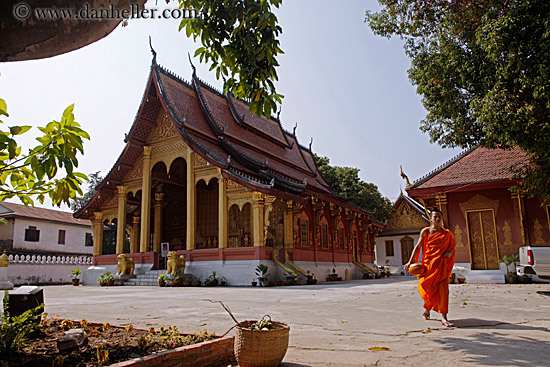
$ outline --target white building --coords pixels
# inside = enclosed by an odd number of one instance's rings
[[[429,218],[424,209],[421,205],[406,195],[401,193],[393,205],[392,217],[389,219],[385,228],[376,238],[375,245],[375,259],[377,265],[382,266],[390,266],[390,272],[398,274],[404,273],[404,266],[409,260],[413,249],[419,238],[421,229],[430,225]]]
[[[7,250],[8,254],[16,254],[67,255],[92,255],[93,245],[91,224],[89,220],[77,219],[69,212],[26,206],[8,202],[0,202],[0,217],[5,219],[6,223],[0,225],[0,251]]]

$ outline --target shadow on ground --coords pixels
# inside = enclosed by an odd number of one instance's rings
[[[546,341],[550,336],[550,332],[548,328],[498,322],[493,320],[472,319],[453,320],[456,326],[460,328],[479,329],[479,332],[466,338],[444,337],[436,341],[442,344],[444,349],[451,351],[462,351],[468,356],[465,361],[477,366],[521,366],[538,367],[548,366],[548,359],[540,357],[538,361],[535,356],[541,356],[540,349],[546,349],[550,354],[550,346]],[[532,332],[531,336],[525,336],[525,331]],[[514,331],[522,331],[523,335],[519,336]]]

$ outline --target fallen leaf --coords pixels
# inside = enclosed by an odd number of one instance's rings
[[[425,334],[432,332],[431,331],[429,328],[424,330],[423,329],[422,333]]]
[[[341,323],[346,323],[349,321],[346,320],[342,320]]]
[[[372,347],[368,348],[369,350],[374,351],[388,351],[391,349],[387,347],[380,347],[376,346],[378,347]]]

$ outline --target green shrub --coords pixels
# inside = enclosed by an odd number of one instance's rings
[[[9,314],[9,294],[5,290],[3,306],[3,312],[0,321],[0,353],[6,353],[18,350],[28,344],[25,343],[31,333],[37,330],[44,305],[42,304],[32,309],[25,311],[22,315],[11,317]]]

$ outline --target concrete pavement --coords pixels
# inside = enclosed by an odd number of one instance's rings
[[[132,323],[136,327],[175,325],[183,332],[194,332],[206,329],[222,335],[235,323],[219,304],[208,303],[205,299],[220,300],[229,307],[238,320],[257,319],[267,313],[275,320],[287,322],[291,328],[289,349],[283,363],[286,367],[315,366],[470,366],[550,366],[550,297],[536,292],[550,291],[549,284],[511,285],[452,285],[449,316],[457,328],[442,328],[439,314],[432,313],[432,320],[426,321],[421,317],[422,302],[416,289],[417,281],[409,277],[394,277],[376,280],[358,280],[318,285],[262,288],[242,287],[203,287],[197,288],[45,286],[44,291],[46,312],[65,318],[120,324]],[[390,351],[370,351],[374,346],[387,347]]]

